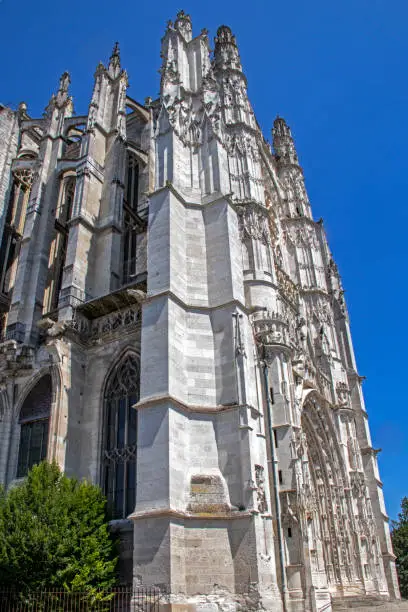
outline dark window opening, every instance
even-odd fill
[[[274,392],[273,387],[270,387],[270,396],[271,402],[272,404],[276,403],[274,401]]]
[[[10,296],[14,283],[14,275],[15,265],[19,252],[19,244],[23,233],[28,199],[30,191],[29,185],[16,180],[13,184],[4,227],[3,234],[0,246],[0,293],[6,296]]]
[[[124,210],[123,221],[123,283],[128,284],[136,274],[137,235],[141,220],[138,215],[139,191],[139,165],[135,156],[129,152],[127,156],[127,161],[125,185]]]
[[[278,443],[278,439],[277,430],[275,430],[273,432],[274,434],[274,438],[275,448],[278,448],[279,444]]]
[[[291,527],[288,527],[287,532],[289,538],[293,537],[292,536],[292,531]]]
[[[137,442],[137,412],[133,407],[139,398],[139,367],[135,356],[129,354],[119,365],[115,370],[108,385],[105,395],[105,426],[103,460],[103,486],[113,518],[125,518],[134,510],[136,497],[136,464]]]
[[[56,212],[55,225],[55,237],[53,241],[49,267],[50,291],[46,310],[50,311],[57,310],[59,303],[59,299],[62,286],[63,275],[66,259],[68,245],[69,227],[68,223],[71,219],[73,208],[75,192],[75,178],[72,177],[65,180],[61,200]]]
[[[21,427],[20,432],[20,439],[17,472],[17,478],[26,476],[28,472],[33,466],[46,459],[47,453],[49,426],[49,421],[52,397],[51,392],[51,377],[48,373],[40,379],[30,392],[24,402],[20,412],[19,422]]]
[[[282,470],[279,470],[278,473],[279,484],[283,484],[283,479]]]

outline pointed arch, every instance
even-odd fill
[[[35,383],[31,385],[30,390],[26,393],[18,414],[18,422],[20,426],[20,434],[17,467],[17,478],[21,478],[27,475],[28,472],[34,465],[47,458],[50,419],[51,415],[53,395],[52,394],[52,378],[50,373],[46,372],[42,376],[38,377]]]
[[[352,524],[353,508],[347,485],[348,479],[334,425],[332,421],[325,401],[318,397],[317,393],[312,391],[304,402],[302,413],[302,429],[305,433],[306,445],[306,458],[308,466],[308,489],[306,494],[313,503],[314,511],[308,514],[307,521],[311,524],[318,540],[323,563],[331,588],[336,589],[359,580],[359,569],[356,564],[356,548],[355,529]],[[317,547],[313,544],[312,549]]]
[[[140,391],[140,359],[138,354],[134,351],[127,349],[115,362],[109,372],[104,384],[103,401],[102,456],[102,488],[108,500],[108,504],[113,517],[118,519],[125,518],[134,510],[136,495],[137,420],[137,412],[133,406],[138,402]]]

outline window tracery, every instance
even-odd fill
[[[134,154],[128,151],[127,160],[125,184],[126,188],[124,202],[124,207],[123,224],[124,228],[123,241],[123,282],[125,284],[131,281],[132,277],[136,275],[137,230],[138,230],[139,220],[137,212],[138,211],[139,179],[139,164]]]
[[[103,465],[103,488],[108,499],[108,503],[114,518],[126,518],[133,510],[135,505],[136,483],[137,424],[137,412],[133,407],[139,398],[139,364],[135,355],[129,354],[121,361],[112,374],[106,389],[104,401],[105,405],[104,444],[102,457]]]

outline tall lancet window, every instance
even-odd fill
[[[19,417],[20,429],[20,439],[17,472],[17,477],[24,477],[33,466],[46,458],[47,454],[49,421],[51,409],[52,397],[52,384],[50,375],[46,374],[40,379],[29,393],[22,406]]]
[[[138,213],[139,173],[139,165],[135,156],[129,151],[127,157],[126,179],[125,183],[126,189],[125,193],[124,208],[123,259],[123,280],[124,284],[129,283],[136,274],[137,227],[138,223]]]
[[[31,185],[32,175],[30,170],[23,170],[18,173],[15,173],[11,196],[7,212],[3,234],[0,246],[0,294],[8,298],[13,290],[14,278],[19,250],[19,243],[23,235],[27,205],[29,197]]]
[[[136,482],[137,421],[137,412],[133,407],[139,398],[139,364],[135,355],[128,354],[118,365],[114,370],[108,383],[105,394],[105,416],[103,462],[103,485],[110,509],[114,518],[126,518],[134,509],[135,504]]]
[[[63,273],[67,251],[69,228],[69,222],[71,218],[74,200],[75,188],[75,177],[68,177],[62,182],[59,202],[56,210],[55,227],[55,234],[51,246],[49,258],[49,268],[48,281],[45,296],[45,313],[58,309],[59,298],[62,285]]]

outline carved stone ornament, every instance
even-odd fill
[[[319,244],[314,227],[307,225],[302,225],[302,227],[298,227],[297,224],[292,224],[294,225],[287,226],[284,232],[285,240],[290,243],[297,248],[301,248],[308,247],[316,251],[319,247]]]
[[[136,305],[123,310],[117,311],[90,321],[82,313],[75,312],[73,317],[67,324],[69,328],[79,333],[83,340],[88,342],[93,341],[105,335],[120,331],[124,331],[140,323],[141,319],[141,312],[140,307]]]
[[[253,204],[238,207],[239,232],[241,240],[244,241],[249,238],[260,240],[265,244],[269,245],[271,241],[268,218],[269,216],[267,211]]]
[[[13,171],[14,178],[24,186],[30,188],[34,180],[34,168],[18,168]]]
[[[284,271],[283,269],[277,267],[276,271],[279,288],[284,298],[292,304],[296,305],[299,300],[299,289],[297,286]]]
[[[260,465],[255,465],[256,486],[257,496],[257,508],[260,513],[266,513],[268,510],[268,505],[266,497],[265,488],[265,483],[264,468]]]
[[[350,391],[347,384],[344,382],[337,382],[336,387],[336,389],[337,401],[340,406],[349,406],[350,404]]]
[[[197,94],[184,90],[176,59],[168,57],[161,71],[162,76],[161,80],[162,100],[163,106],[167,112],[170,125],[185,146],[199,146],[203,137],[204,124],[207,120],[213,135],[221,142],[222,138],[221,123],[221,107],[218,86],[210,65],[203,79],[201,91]]]

